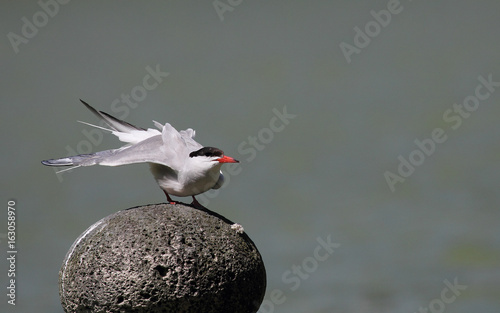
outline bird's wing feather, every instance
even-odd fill
[[[125,146],[121,148],[101,151],[90,154],[84,154],[57,159],[46,160],[42,161],[42,164],[50,166],[71,166],[69,165],[84,166],[100,165],[107,166],[117,166],[138,163],[152,162],[168,166],[176,166],[175,161],[171,162],[174,156],[163,146],[162,136],[158,135],[157,136],[149,138],[137,144]]]
[[[197,142],[193,139],[195,136],[195,130],[189,128],[185,130],[182,130],[179,132],[186,146],[189,151],[190,152],[198,150],[203,147],[202,145]]]
[[[147,130],[143,128],[137,127],[129,123],[114,117],[102,111],[97,110],[84,101],[80,99],[81,102],[97,117],[102,120],[111,128],[111,132],[116,136],[117,136],[120,141],[134,144],[142,141],[146,139],[160,134],[159,130],[147,128]],[[100,127],[88,123],[84,123],[95,127],[100,128]]]
[[[111,154],[104,157],[98,164],[106,166],[116,166],[129,164],[150,162],[165,165],[170,167],[175,166],[173,162],[175,155],[171,150],[164,146],[161,136],[157,135],[130,146],[126,146],[122,149],[118,149]]]
[[[143,141],[147,139],[161,134],[158,130],[149,128],[146,130],[133,130],[129,132],[125,132],[113,131],[112,132],[113,135],[117,136],[120,141],[129,143],[134,144],[136,144]]]
[[[98,111],[94,108],[84,101],[80,99],[80,100],[94,115],[100,119],[101,119],[110,127],[114,130],[116,131],[123,132],[129,132],[133,130],[138,130],[145,131],[145,129],[138,127],[135,126],[129,123],[122,120],[116,118],[102,111]]]
[[[103,160],[98,163],[101,165],[114,166],[127,164],[147,162],[161,164],[169,167],[175,170],[179,170],[183,168],[184,163],[189,156],[189,153],[203,147],[183,131],[179,132],[167,122],[163,127],[162,135],[154,136],[135,144],[117,150],[112,155],[106,156]]]

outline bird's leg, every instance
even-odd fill
[[[191,205],[197,208],[204,208],[197,200],[194,196],[192,196],[193,202],[192,201]]]
[[[167,198],[167,201],[171,204],[176,204],[176,202],[172,200],[168,194],[165,190],[163,190]]]

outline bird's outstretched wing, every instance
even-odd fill
[[[109,130],[121,140],[130,144],[120,148],[102,151],[90,154],[86,154],[42,161],[43,165],[54,166],[71,166],[75,167],[96,165],[97,164],[105,166],[116,166],[143,162],[155,163],[167,166],[175,170],[181,169],[190,152],[197,150],[204,147],[194,140],[195,131],[191,128],[179,132],[168,123],[162,125],[156,121],[155,124],[161,131],[154,129],[143,129],[126,122],[118,119],[102,111],[98,111],[88,104],[81,100],[84,105],[95,115],[104,121],[111,129]],[[101,128],[101,127],[90,124],[89,125]]]
[[[167,122],[163,127],[161,135],[154,136],[135,144],[117,150],[111,155],[106,156],[103,160],[99,162],[100,165],[113,166],[136,163],[145,163],[143,162],[155,163],[167,166],[175,170],[180,170],[191,152],[203,147],[198,143],[185,131],[179,132]]]

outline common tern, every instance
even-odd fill
[[[192,205],[201,206],[194,196],[203,193],[210,189],[217,189],[221,187],[224,181],[224,177],[221,171],[221,166],[225,163],[239,163],[233,158],[225,155],[222,150],[212,147],[204,147],[193,139],[196,132],[190,128],[178,131],[168,123],[163,125],[153,120],[153,124],[159,129],[142,129],[112,116],[102,111],[98,111],[84,101],[80,100],[92,113],[105,122],[109,128],[102,127],[84,122],[81,123],[108,131],[117,136],[119,140],[128,144],[119,148],[88,154],[83,154],[56,159],[43,160],[42,164],[49,166],[73,166],[63,171],[83,166],[101,165],[106,166],[116,166],[137,163],[149,163],[151,172],[170,203],[176,203],[171,199],[170,195],[182,197],[192,196],[193,200]]]

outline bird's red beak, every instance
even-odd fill
[[[222,157],[216,160],[220,163],[239,163],[239,161],[231,157],[225,156]]]

